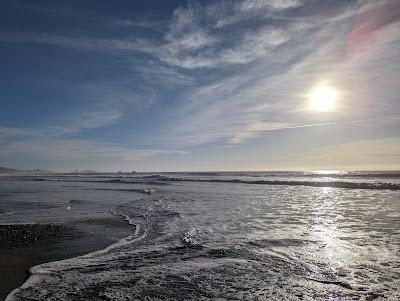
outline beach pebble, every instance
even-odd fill
[[[347,276],[348,275],[348,271],[346,269],[342,268],[338,268],[336,272],[337,275],[343,277]]]

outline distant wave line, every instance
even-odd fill
[[[231,179],[218,179],[214,178],[212,179],[188,178],[170,177],[162,175],[154,175],[141,179],[134,178],[130,181],[129,178],[123,179],[93,180],[75,180],[47,179],[41,178],[35,180],[44,181],[77,182],[109,183],[134,184],[150,184],[154,185],[171,182],[193,182],[216,183],[231,183],[242,184],[265,185],[294,186],[325,187],[337,188],[356,189],[385,190],[400,190],[400,184],[395,183],[369,182],[327,181],[310,181],[306,180],[302,181],[292,180],[253,180]],[[146,181],[147,179],[151,181]]]

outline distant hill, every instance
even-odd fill
[[[18,172],[18,170],[4,167],[0,166],[0,173],[9,173]]]
[[[33,172],[37,173],[44,172],[48,172],[50,171],[45,171],[40,169],[30,170],[22,170],[10,168],[0,166],[0,173],[12,173]]]
[[[99,172],[95,170],[82,170],[74,169],[76,170],[72,171],[72,173],[88,174],[94,174]]]

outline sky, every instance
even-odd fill
[[[396,0],[321,1],[309,0],[178,1],[38,0],[2,0],[0,6],[0,165],[17,168],[65,171],[88,169],[107,171],[308,170],[369,170],[400,169],[400,2]],[[332,106],[325,105],[326,97],[335,99]],[[323,107],[312,106],[312,100]]]

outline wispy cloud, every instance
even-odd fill
[[[180,112],[180,123],[186,125],[175,130],[176,143],[198,144],[216,141],[225,141],[231,143],[242,143],[271,129],[294,128],[303,126],[328,124],[350,120],[356,120],[396,113],[394,101],[393,87],[385,87],[390,84],[383,80],[375,80],[384,69],[389,67],[394,58],[400,59],[399,53],[395,53],[400,47],[400,19],[387,11],[394,2],[388,2],[380,8],[382,16],[373,17],[387,20],[373,30],[373,41],[367,49],[350,52],[346,41],[351,33],[348,28],[357,17],[362,22],[372,22],[366,17],[375,7],[365,8],[364,4],[347,7],[346,19],[332,17],[327,24],[323,19],[313,25],[308,24],[296,18],[273,29],[266,27],[255,30],[250,34],[245,34],[238,40],[244,51],[238,51],[245,65],[240,68],[232,75],[226,76],[206,85],[199,86],[188,92],[184,98],[185,103]],[[340,90],[341,96],[336,113],[322,115],[308,111],[306,95],[313,85],[326,79]],[[221,66],[218,62],[207,60],[210,65]],[[272,51],[264,44],[276,41],[271,47]],[[219,51],[231,51],[227,47]],[[223,60],[227,62],[229,56],[224,56]],[[248,64],[257,59],[257,64]],[[250,57],[247,62],[246,50]],[[344,11],[337,11],[342,16]],[[281,43],[285,43],[285,47],[281,47]],[[231,64],[239,61],[234,59]]]
[[[166,26],[167,20],[163,20],[157,19],[154,17],[150,19],[148,18],[123,19],[118,19],[113,21],[114,24],[119,26],[126,27],[136,27],[148,29],[154,31],[161,31],[162,33],[162,28]]]
[[[119,34],[117,39],[98,33],[94,36],[62,35],[46,33],[0,33],[0,41],[11,43],[37,43],[78,50],[104,52],[127,62],[137,83],[127,80],[124,86],[109,93],[104,85],[93,85],[92,94],[107,94],[111,102],[122,99],[125,106],[115,106],[80,115],[61,125],[45,126],[33,130],[0,128],[0,136],[35,136],[52,150],[47,152],[31,140],[24,146],[21,141],[14,141],[11,150],[26,148],[38,154],[45,153],[50,156],[86,156],[92,153],[101,156],[113,156],[117,154],[126,159],[157,155],[164,151],[124,147],[123,143],[114,145],[88,140],[84,141],[73,139],[74,135],[113,125],[130,116],[124,108],[132,105],[127,99],[140,94],[156,112],[161,106],[163,112],[153,119],[151,143],[163,149],[189,147],[213,142],[228,145],[242,144],[269,131],[333,125],[375,118],[379,120],[384,116],[398,113],[398,95],[393,92],[399,89],[398,77],[399,69],[392,63],[400,60],[400,5],[396,0],[373,1],[349,1],[338,3],[334,1],[272,0],[244,0],[240,1],[221,1],[205,4],[193,1],[175,9],[169,20],[160,21],[151,18],[126,20],[113,22],[127,30],[135,28],[132,34]],[[308,110],[306,96],[310,88],[320,81],[327,81],[340,92],[337,112],[321,114]],[[142,33],[155,24],[158,32],[150,34]],[[43,140],[47,134],[53,141]]]
[[[31,135],[32,133],[32,131],[28,129],[23,129],[8,127],[0,127],[0,137],[3,138],[20,136],[24,136]]]
[[[233,3],[226,1],[211,5],[207,10],[209,17],[213,20],[216,28],[221,28],[251,19],[264,19],[271,16],[273,14],[277,14],[282,13],[288,10],[302,6],[305,1],[289,0],[247,0],[243,1],[238,1]]]
[[[30,128],[0,127],[0,137],[14,138],[23,137],[56,137],[68,134],[76,134],[86,130],[100,128],[112,125],[124,115],[119,110],[111,110],[109,111],[101,111],[84,113],[72,119],[70,123],[62,126],[58,125]]]
[[[123,147],[115,144],[97,142],[88,140],[53,138],[37,138],[29,140],[12,142],[0,150],[0,156],[15,155],[28,155],[43,159],[58,160],[97,159],[115,159],[129,161],[135,161],[162,154],[185,154],[185,151],[150,149],[139,149]]]
[[[255,31],[253,28],[237,29],[226,35],[226,31],[215,25],[220,15],[223,19],[229,15],[229,10],[222,11],[228,6],[224,5],[218,9],[213,6],[203,7],[192,1],[186,8],[180,7],[175,10],[161,41],[148,39],[141,37],[135,37],[127,39],[98,39],[83,37],[73,37],[42,33],[0,33],[0,41],[9,42],[23,42],[40,43],[63,47],[85,50],[103,51],[120,54],[124,52],[143,53],[154,57],[163,62],[172,66],[190,69],[203,68],[216,68],[233,64],[244,64],[258,59],[287,41],[289,33],[285,29],[268,26]],[[298,5],[296,1],[268,1],[264,3],[260,1],[246,1],[233,5],[234,10],[241,14],[239,18],[246,18],[243,14],[254,11],[263,16],[262,11],[270,9],[281,10]]]
[[[137,39],[98,39],[83,37],[71,37],[52,34],[40,33],[0,33],[0,41],[7,42],[24,43],[28,42],[33,43],[54,45],[55,46],[87,50],[114,52],[118,51],[121,52],[149,52],[151,49],[145,40]]]
[[[139,64],[136,68],[141,77],[147,81],[147,84],[152,85],[158,86],[159,88],[161,84],[163,88],[170,89],[172,88],[191,85],[195,83],[195,79],[191,76],[184,74],[176,69],[164,64],[160,64],[160,63],[153,60],[149,60],[144,64]]]
[[[400,139],[396,138],[387,138],[383,139],[374,139],[348,142],[325,147],[321,147],[316,149],[284,158],[285,163],[293,166],[313,168],[353,169],[379,169],[396,168],[400,161]]]
[[[122,112],[115,110],[110,110],[106,111],[94,112],[83,113],[76,118],[71,126],[61,127],[54,127],[55,131],[54,131],[56,135],[59,135],[71,133],[77,133],[84,130],[99,128],[109,126],[113,124],[123,116]]]
[[[119,110],[109,110],[84,113],[72,119],[71,124],[63,126],[50,126],[26,129],[22,128],[0,127],[0,138],[7,139],[0,142],[0,157],[27,155],[33,157],[49,160],[63,160],[63,161],[83,159],[97,160],[100,159],[112,159],[126,161],[136,161],[164,154],[186,154],[188,151],[165,149],[157,149],[125,147],[117,143],[108,143],[86,138],[77,139],[68,137],[84,132],[88,130],[102,128],[112,125],[120,119],[123,115]]]

